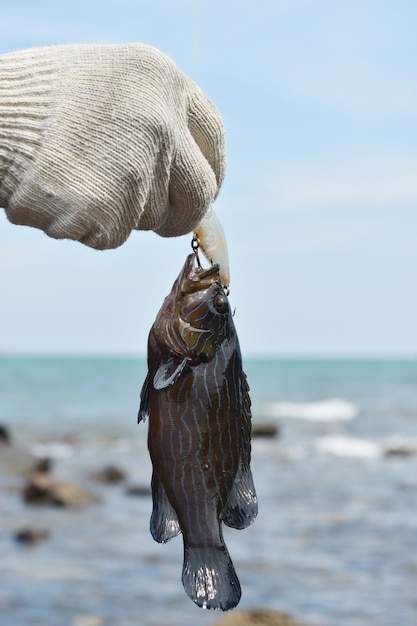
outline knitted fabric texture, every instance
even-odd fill
[[[98,249],[114,248],[123,243],[133,229],[154,230],[164,236],[175,236],[189,232],[195,228],[217,195],[225,174],[225,153],[223,124],[217,109],[202,91],[164,54],[149,46],[137,44],[115,46],[95,45],[58,46],[20,51],[0,56],[0,203],[11,222],[40,228],[52,237],[74,239]]]

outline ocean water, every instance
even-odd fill
[[[237,610],[265,607],[287,612],[310,626],[415,626],[417,622],[417,360],[264,360],[246,359],[244,363],[251,388],[254,424],[273,421],[279,428],[279,437],[253,439],[252,467],[259,500],[259,515],[252,527],[242,531],[225,529],[225,538],[241,582],[243,598]],[[136,422],[140,391],[146,371],[145,360],[130,358],[32,358],[0,357],[0,423],[10,428],[17,450],[28,449],[36,455],[53,457],[53,476],[82,485],[102,498],[100,503],[77,510],[25,506],[20,494],[25,478],[8,473],[0,452],[0,623],[9,626],[161,626],[214,625],[221,615],[198,609],[184,593],[181,582],[182,552],[181,536],[162,546],[154,542],[149,532],[151,496],[134,497],[127,494],[127,486],[150,486],[151,467],[146,446],[147,426]],[[50,538],[34,546],[21,546],[14,539],[14,532],[26,526],[49,529]],[[127,475],[126,483],[109,486],[95,482],[91,474],[109,464],[123,468]]]

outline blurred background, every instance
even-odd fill
[[[146,42],[162,49],[209,94],[223,114],[227,134],[228,168],[225,183],[215,206],[228,237],[232,277],[231,292],[242,348],[247,355],[417,355],[415,320],[417,316],[417,81],[415,65],[417,46],[414,30],[417,8],[413,0],[333,2],[329,0],[266,0],[261,3],[229,0],[80,1],[63,2],[15,0],[0,7],[0,53],[33,46],[80,42]],[[135,232],[121,249],[101,253],[72,242],[57,242],[32,229],[10,225],[0,211],[0,349],[4,352],[44,353],[145,354],[147,330],[190,249],[190,237],[167,241],[151,233]]]
[[[338,2],[331,0],[153,0],[13,1],[0,3],[0,53],[26,47],[79,42],[146,42],[163,50],[208,93],[224,116],[228,154],[228,173],[215,207],[227,234],[231,268],[231,299],[253,403],[252,467],[261,510],[254,525],[242,532],[225,531],[226,538],[244,593],[237,614],[260,607],[286,612],[307,626],[415,626],[417,619],[415,584],[417,573],[417,138],[417,4],[412,0],[378,0]],[[191,248],[191,236],[167,240],[152,233],[134,232],[120,249],[98,253],[74,242],[52,240],[38,230],[10,225],[0,209],[0,428],[0,622],[6,626],[213,626],[221,617],[198,609],[185,595],[181,586],[182,538],[161,547],[149,535],[151,465],[146,448],[147,426],[136,422],[141,385],[146,374],[146,341],[151,324]],[[57,483],[73,496],[55,506]],[[48,486],[48,497],[29,500],[39,484]],[[39,461],[46,458],[49,465],[39,476]]]

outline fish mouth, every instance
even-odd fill
[[[182,293],[191,293],[207,289],[217,282],[221,285],[220,276],[220,266],[216,263],[207,268],[203,268],[200,264],[196,266],[196,257],[194,253],[191,253],[186,260],[179,283]]]

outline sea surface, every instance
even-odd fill
[[[356,360],[246,359],[244,363],[251,388],[254,425],[273,422],[280,430],[275,438],[253,438],[252,467],[259,500],[259,515],[252,527],[242,531],[225,529],[225,538],[242,585],[242,599],[237,611],[261,607],[287,612],[309,626],[417,626],[417,360]],[[215,624],[222,615],[197,608],[184,593],[181,582],[182,546],[181,536],[162,546],[154,542],[149,532],[151,466],[147,450],[147,424],[136,424],[140,392],[146,371],[145,359],[136,358],[0,357],[0,423],[10,429],[16,450],[53,458],[52,476],[81,485],[101,497],[101,502],[78,510],[29,506],[22,502],[21,490],[26,478],[9,472],[6,463],[1,464],[4,447],[0,449],[0,623],[5,626],[188,626]],[[50,530],[49,538],[31,547],[15,542],[15,532],[27,526]],[[113,485],[100,484],[92,474],[110,464],[126,471],[126,482]],[[129,486],[144,487],[143,496],[128,495]]]

